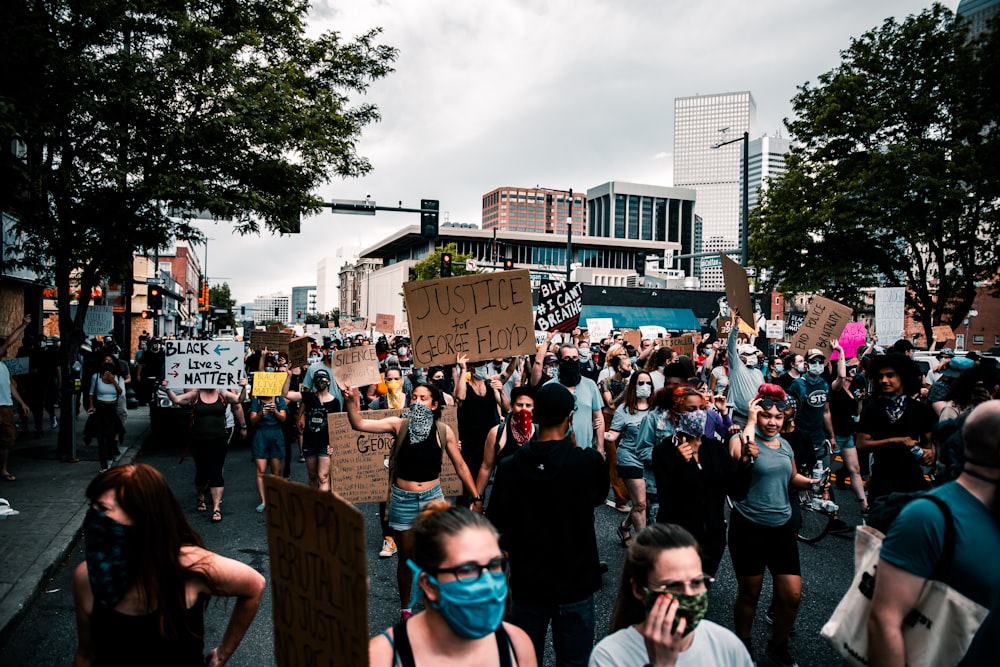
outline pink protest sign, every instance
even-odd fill
[[[865,346],[867,337],[866,326],[866,322],[849,322],[845,327],[839,339],[839,344],[844,350],[847,360],[851,359],[857,354],[857,350]],[[835,352],[831,358],[836,359]]]

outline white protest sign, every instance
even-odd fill
[[[599,343],[601,339],[609,336],[613,328],[613,318],[587,318],[585,322],[589,333],[589,340],[595,343]]]
[[[4,359],[3,362],[7,367],[10,375],[14,376],[27,374],[29,371],[29,357],[16,357],[18,358]]]
[[[774,319],[770,319],[766,321],[766,328],[765,330],[767,339],[783,339],[785,332],[785,324],[784,320]]]
[[[207,388],[226,389],[236,389],[239,379],[246,378],[243,361],[243,343],[231,341],[197,341],[165,340],[164,345],[166,378],[171,389]]]
[[[903,338],[904,322],[905,287],[892,287],[890,288],[875,288],[875,331],[883,345],[891,346],[895,341]]]
[[[89,335],[107,335],[114,329],[113,316],[113,306],[106,306],[90,305],[87,310],[85,317],[84,328],[84,334]],[[77,305],[70,305],[70,315],[75,321]]]

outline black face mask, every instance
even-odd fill
[[[581,373],[579,360],[574,358],[562,358],[559,363],[559,379],[562,384],[566,386],[575,386],[579,384],[581,379]]]
[[[103,364],[102,368],[102,372],[108,372],[115,373],[116,368],[115,364],[108,362]]]

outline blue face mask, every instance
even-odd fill
[[[427,573],[427,579],[439,589],[440,599],[436,602],[428,601],[429,605],[440,613],[454,633],[465,639],[479,639],[495,632],[502,622],[508,593],[507,579],[505,573],[481,572],[480,576],[472,581],[463,581],[455,580],[442,583]],[[411,604],[415,603],[420,592],[418,581],[422,571],[411,559],[406,563],[414,573],[413,589],[411,593]]]
[[[489,370],[485,365],[474,368],[473,375],[476,379],[485,380],[489,377]]]

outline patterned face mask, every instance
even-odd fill
[[[133,528],[112,519],[91,507],[87,512],[84,522],[85,553],[88,570],[88,576],[95,601],[106,608],[114,608],[121,600],[134,582],[136,559]]]
[[[523,445],[530,439],[533,434],[533,422],[532,413],[526,409],[512,414],[510,418],[511,432],[519,445]]]
[[[410,407],[408,430],[411,435],[411,443],[417,443],[425,441],[430,434],[434,423],[434,412],[428,407],[422,403],[414,402]]]

